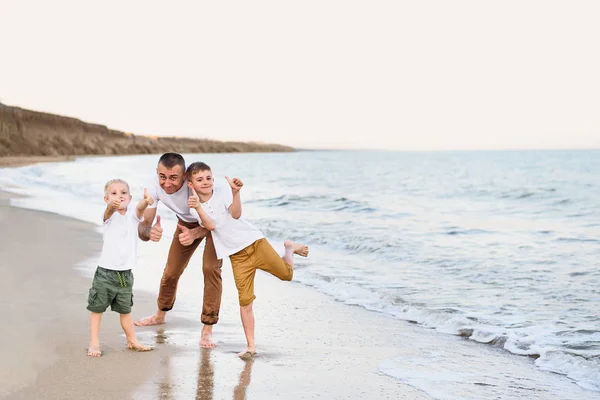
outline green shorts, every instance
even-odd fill
[[[131,270],[119,271],[109,270],[98,266],[95,273],[92,286],[89,290],[88,304],[87,309],[92,312],[97,313],[103,313],[110,304],[111,310],[121,314],[130,314],[133,304],[133,293],[132,288],[134,280]]]

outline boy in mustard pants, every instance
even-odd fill
[[[308,247],[288,240],[284,242],[285,252],[283,257],[279,256],[266,239],[261,231],[242,218],[242,206],[239,192],[244,183],[238,178],[229,179],[225,177],[229,185],[215,185],[210,167],[203,162],[195,162],[188,167],[186,173],[189,187],[193,189],[188,204],[198,215],[198,220],[212,235],[218,259],[229,257],[232,265],[234,278],[238,293],[241,319],[247,342],[247,348],[237,355],[243,359],[252,358],[256,353],[256,346],[254,338],[254,330],[255,324],[252,304],[255,298],[254,291],[254,279],[257,268],[263,270],[282,280],[290,281],[293,276],[293,253],[304,257],[308,256]]]

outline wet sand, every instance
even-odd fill
[[[15,208],[8,205],[9,195],[0,191],[1,270],[0,293],[5,309],[0,327],[0,397],[8,399],[275,399],[403,399],[464,398],[593,399],[596,393],[581,390],[564,377],[537,370],[531,359],[509,355],[503,350],[432,331],[374,312],[340,303],[304,285],[281,282],[263,273],[256,275],[256,337],[259,354],[248,363],[235,356],[245,345],[230,266],[226,262],[223,269],[224,289],[220,323],[215,326],[216,350],[199,349],[201,294],[200,251],[195,255],[180,284],[178,302],[164,325],[136,329],[140,341],[157,346],[150,354],[127,351],[117,314],[107,311],[103,320],[101,339],[104,356],[97,359],[86,357],[89,314],[85,308],[91,278],[83,276],[95,267],[80,263],[88,257],[96,257],[101,248],[101,238],[93,225],[52,214]],[[146,293],[134,287],[135,301],[133,315],[136,319],[155,311],[155,293]],[[142,244],[139,252],[161,264],[154,254],[158,245],[161,253],[168,247],[168,241],[157,244]],[[149,269],[135,273],[142,279],[150,278],[158,284],[159,272]],[[382,365],[391,367],[403,376],[399,381],[379,371]]]

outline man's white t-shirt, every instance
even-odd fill
[[[188,198],[190,197],[191,191],[185,181],[181,188],[176,192],[172,194],[166,193],[159,184],[158,176],[154,176],[148,187],[146,187],[148,195],[154,199],[154,203],[147,208],[156,208],[160,200],[163,204],[174,212],[182,220],[186,222],[196,222],[197,220],[196,215],[191,214],[188,204]]]
[[[212,218],[216,225],[216,229],[211,232],[218,259],[223,259],[247,247],[256,241],[264,237],[263,233],[258,229],[241,217],[238,219],[233,218],[229,212],[228,207],[232,204],[233,196],[229,184],[225,181],[225,185],[215,182],[212,197],[205,203],[201,203],[203,210]],[[196,220],[201,224],[201,220],[196,210],[192,209],[189,211],[195,215]]]
[[[130,270],[135,268],[137,263],[138,235],[138,225],[144,218],[138,219],[134,207],[132,207],[123,215],[115,211],[111,217],[104,222],[103,227],[103,245],[99,263],[100,267],[111,270],[120,271]]]

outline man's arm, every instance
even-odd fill
[[[157,213],[157,208],[147,208],[144,212],[144,220],[138,224],[138,237],[143,241],[153,240],[151,241],[159,241],[162,235],[162,229],[160,225],[160,216],[157,217],[157,222],[153,227],[152,224]]]

